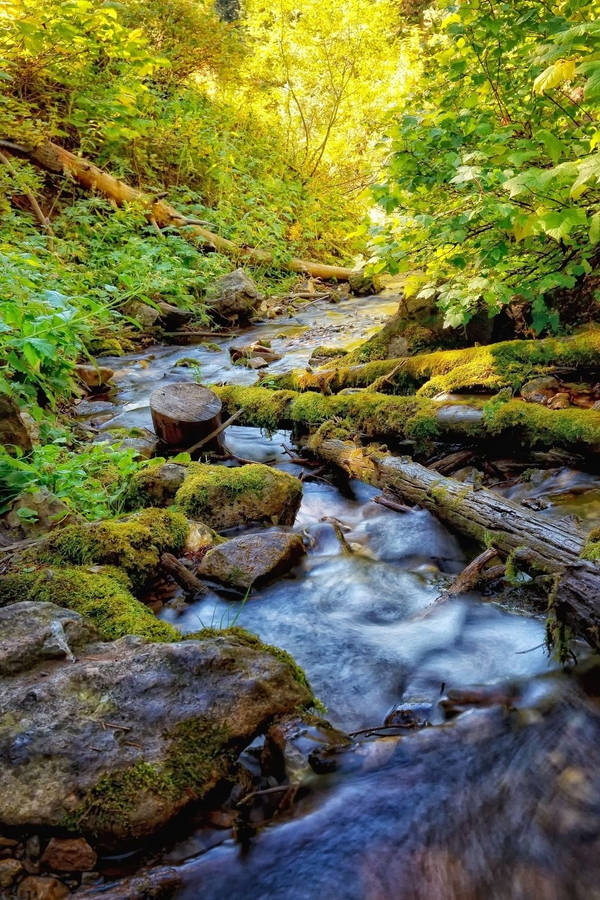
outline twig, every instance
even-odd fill
[[[49,221],[43,212],[37,200],[32,192],[25,187],[17,185],[18,189],[22,192],[27,199],[39,223],[46,232],[48,236],[48,245],[51,250],[54,248],[54,233]],[[0,161],[5,164],[16,183],[18,177],[17,173],[9,158],[0,150]]]
[[[193,597],[208,593],[208,588],[180,562],[171,553],[162,553],[160,560],[160,567],[181,586],[186,594]]]
[[[243,410],[239,409],[223,423],[201,440],[188,448],[186,452],[191,453],[200,449],[219,435],[231,424],[243,414]]]
[[[407,513],[412,511],[412,508],[406,505],[387,497],[384,495],[379,495],[371,499],[372,501],[377,503],[380,505],[401,513]]]
[[[287,784],[289,785],[282,785],[269,788],[252,792],[240,800],[236,805],[239,806],[245,804],[256,797],[286,791],[295,790],[293,785]]]

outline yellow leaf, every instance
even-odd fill
[[[575,73],[576,59],[562,59],[557,61],[547,68],[535,79],[533,87],[535,92],[540,94],[550,90],[565,82],[573,79]]]

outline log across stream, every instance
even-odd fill
[[[404,896],[397,885],[412,884],[410,900],[434,897],[589,896],[596,867],[572,867],[600,823],[592,798],[598,795],[600,725],[596,709],[545,650],[545,613],[533,614],[517,589],[510,609],[475,591],[435,602],[479,550],[461,540],[456,524],[440,510],[446,480],[432,471],[430,493],[410,484],[410,464],[399,471],[397,464],[379,465],[380,475],[345,463],[338,443],[322,443],[319,452],[351,476],[337,484],[294,461],[290,434],[277,428],[270,434],[237,422],[226,431],[225,442],[235,454],[270,464],[304,477],[304,498],[294,529],[305,536],[309,552],[289,577],[256,589],[243,606],[211,592],[186,605],[165,606],[160,615],[186,632],[236,623],[289,651],[306,671],[333,724],[349,732],[380,725],[397,703],[431,704],[434,725],[413,736],[370,739],[336,762],[336,771],[323,776],[310,773],[291,813],[249,841],[245,853],[222,832],[194,826],[184,839],[174,838],[159,857],[156,884],[173,884],[173,897],[307,898],[338,897],[342,880],[347,898]],[[559,466],[494,492],[476,524],[491,531],[494,508],[503,521],[493,535],[503,556],[508,555],[531,520],[540,527],[533,535],[539,563],[551,559],[562,542],[565,560],[575,564],[586,532],[600,512],[600,478]],[[149,397],[158,384],[186,377],[185,370],[170,367],[176,359],[196,355],[207,368],[202,381],[249,380],[251,372],[229,364],[226,342],[220,355],[191,347],[150,348],[148,361],[139,355],[121,358],[115,379],[119,390],[113,418],[121,425],[150,425]],[[438,728],[440,696],[477,687],[511,696],[511,707],[473,710]],[[417,504],[402,514],[373,502],[381,484],[401,486],[404,500]],[[489,493],[452,479],[452,493],[474,503]],[[573,512],[589,519],[582,533],[560,520]],[[287,358],[276,364],[277,372],[298,366],[299,342]],[[546,507],[535,514],[519,501],[546,498]],[[287,327],[278,323],[264,326],[265,339]],[[589,653],[582,641],[572,646],[581,660]],[[107,896],[137,896],[128,885]],[[143,890],[153,883],[153,875],[143,875]],[[224,408],[223,419],[238,407]],[[261,326],[251,336],[261,338]]]

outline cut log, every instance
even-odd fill
[[[174,227],[181,231],[183,236],[209,244],[217,250],[238,260],[245,260],[251,264],[264,265],[274,264],[278,267],[324,279],[347,281],[361,278],[361,272],[347,267],[325,264],[293,257],[287,260],[277,260],[272,252],[258,248],[240,247],[233,242],[211,231],[179,212],[164,200],[154,198],[118,179],[86,160],[50,141],[46,141],[32,148],[0,141],[0,146],[11,152],[26,156],[43,168],[55,172],[67,174],[87,189],[100,192],[118,206],[128,203],[137,203],[146,207],[148,219],[158,227]]]
[[[150,406],[155,432],[161,441],[171,448],[184,450],[210,436],[212,432],[216,432],[221,424],[221,401],[213,392],[194,382],[180,382],[159,387],[150,396]],[[220,432],[214,435],[210,443],[204,445],[206,449],[223,451]]]
[[[311,448],[320,458],[341,468],[350,476],[391,492],[432,512],[450,527],[485,544],[491,544],[506,556],[518,550],[537,570],[556,576],[556,586],[552,594],[552,611],[560,622],[566,624],[596,649],[600,649],[600,564],[580,559],[584,543],[582,536],[563,521],[551,521],[487,489],[476,489],[430,470],[408,458],[398,457],[361,448],[349,442],[315,437],[311,442]]]
[[[332,419],[344,420],[355,432],[370,438],[398,444],[407,439],[424,448],[431,441],[466,443],[469,447],[487,441],[493,450],[498,450],[503,444],[509,447],[512,456],[522,448],[528,452],[532,449],[562,448],[581,453],[596,467],[600,448],[600,411],[573,409],[555,410],[516,399],[490,406],[485,412],[481,402],[452,398],[439,402],[423,397],[392,396],[364,391],[327,396],[289,391],[273,391],[264,387],[212,386],[222,402],[226,416],[238,409],[243,409],[242,423],[268,429],[291,429],[299,433],[305,433]]]

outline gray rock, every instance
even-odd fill
[[[529,402],[534,402],[544,404],[553,396],[561,391],[561,384],[558,379],[552,376],[541,376],[532,379],[521,387],[520,393],[522,398]]]
[[[52,603],[23,601],[0,609],[0,676],[10,675],[29,669],[46,660],[53,659],[74,659],[74,652],[95,638],[94,630],[80,615],[75,612],[61,608]]]
[[[127,488],[126,503],[129,508],[137,508],[141,506],[155,506],[160,507],[167,506],[172,503],[178,490],[185,480],[187,473],[187,466],[174,463],[164,463],[163,465],[142,469],[131,478]]]
[[[207,299],[215,312],[220,316],[227,319],[239,319],[246,320],[251,316],[261,300],[261,296],[257,287],[253,281],[241,267],[219,278],[209,291]]]
[[[125,315],[135,320],[144,328],[151,328],[157,324],[161,314],[159,310],[149,305],[137,300],[131,300],[123,306],[122,311]]]
[[[267,533],[243,535],[231,539],[208,551],[201,562],[198,572],[203,576],[214,579],[224,584],[242,589],[246,589],[256,584],[286,573],[294,566],[305,552],[304,544],[301,535],[278,531],[272,531]]]
[[[14,400],[5,394],[0,394],[0,444],[5,445],[14,445],[24,450],[31,449],[31,439],[28,431],[20,415],[18,407]]]
[[[44,663],[44,676],[36,669],[4,679],[0,708],[0,819],[8,827],[35,829],[60,829],[67,825],[101,846],[113,847],[145,837],[163,826],[189,803],[202,798],[228,770],[236,756],[275,716],[289,712],[310,701],[310,690],[296,678],[292,665],[258,643],[226,632],[222,635],[173,643],[145,643],[139,638],[125,637],[111,643],[90,645],[84,657],[74,662]]]

